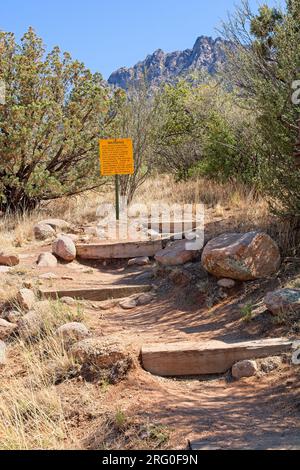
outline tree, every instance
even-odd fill
[[[298,131],[296,123],[300,108],[292,103],[292,83],[300,77],[300,0],[289,0],[284,11],[262,5],[257,16],[251,12],[248,2],[244,1],[242,5],[224,27],[224,34],[231,44],[227,51],[228,63],[224,76],[227,81],[228,85],[235,87],[244,101],[255,117],[261,137],[261,144],[259,149],[260,159],[260,173],[262,186],[268,196],[272,207],[277,211],[296,218],[300,218],[300,196],[299,183],[300,171],[296,168],[293,156],[294,147]]]
[[[6,83],[6,97],[5,104],[0,106],[0,208],[5,211],[31,210],[41,201],[60,197],[64,195],[74,195],[86,190],[96,188],[104,182],[99,176],[98,138],[108,135],[119,105],[123,98],[120,90],[112,94],[105,85],[100,74],[93,74],[81,63],[72,59],[68,53],[61,54],[57,46],[47,56],[42,41],[31,28],[24,35],[19,45],[12,33],[0,32],[0,79]]]
[[[201,159],[201,128],[200,117],[190,108],[189,104],[192,89],[190,84],[183,80],[174,85],[166,85],[156,99],[159,100],[160,105],[159,120],[156,128],[155,141],[155,147],[156,161],[159,168],[174,173],[178,179],[186,180],[189,176],[189,170]]]
[[[111,137],[131,137],[133,141],[134,163],[135,170],[133,175],[121,176],[120,181],[121,195],[126,196],[128,204],[131,202],[136,191],[150,175],[153,167],[154,136],[160,109],[158,100],[156,98],[158,92],[148,88],[146,79],[142,79],[127,90],[127,94],[119,108],[118,117],[114,122]]]

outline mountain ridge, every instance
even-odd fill
[[[182,51],[165,52],[161,49],[157,49],[151,54],[147,55],[145,59],[138,62],[132,67],[122,67],[113,72],[107,81],[111,85],[126,89],[130,86],[136,84],[142,77],[146,77],[149,86],[158,86],[162,83],[171,83],[180,77],[197,70],[202,70],[211,75],[215,74],[218,68],[226,59],[224,47],[228,42],[219,37],[214,39],[208,36],[199,36],[196,41],[192,49],[186,49]]]

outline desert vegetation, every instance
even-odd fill
[[[92,73],[85,65],[56,47],[51,52],[31,27],[18,42],[14,33],[0,32],[0,80],[6,84],[5,100],[0,109],[0,450],[41,449],[184,449],[191,435],[213,445],[256,447],[258,439],[263,447],[299,447],[299,369],[292,365],[291,345],[299,338],[300,272],[300,167],[297,160],[300,104],[292,98],[300,71],[300,0],[287,0],[283,10],[262,5],[255,15],[245,0],[222,26],[225,61],[212,76],[200,70],[160,85],[149,86],[147,70],[126,91],[109,85],[99,73]],[[136,202],[147,206],[146,220],[135,220],[136,233],[145,235],[145,244],[136,242],[137,255],[132,255],[132,240],[109,240],[103,236],[103,221],[97,211],[101,204],[114,204],[114,178],[99,176],[99,138],[133,138],[135,174],[120,176],[120,196],[126,196],[129,210]],[[241,357],[196,374],[155,374],[144,362],[153,342],[165,355],[163,344],[189,342],[226,344],[241,343],[241,348],[254,348],[246,342],[261,342],[267,353],[241,361]],[[204,247],[191,254],[176,237],[175,216],[172,212],[173,233],[149,230],[147,218],[152,204],[191,206],[193,219],[195,205],[204,204]]]

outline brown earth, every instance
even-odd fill
[[[160,342],[207,340],[213,339],[231,342],[268,337],[287,336],[299,339],[299,322],[285,323],[276,323],[273,316],[262,308],[262,313],[254,315],[251,321],[245,321],[241,312],[242,306],[259,304],[265,292],[276,287],[288,279],[299,276],[300,265],[285,263],[279,276],[262,281],[240,283],[226,296],[220,297],[216,279],[200,273],[197,286],[193,283],[186,288],[174,286],[163,273],[152,281],[157,287],[156,298],[151,304],[124,311],[119,305],[103,312],[97,302],[82,302],[85,313],[85,322],[94,336],[113,335],[136,357],[135,366],[126,379],[118,384],[104,386],[101,382],[89,383],[78,377],[64,381],[56,386],[62,400],[69,436],[64,447],[89,449],[103,448],[103,441],[107,448],[148,448],[157,446],[170,449],[185,449],[190,441],[200,441],[199,447],[218,448],[295,448],[300,449],[300,367],[290,365],[288,356],[279,369],[268,374],[260,373],[257,377],[233,381],[229,373],[223,376],[197,377],[177,379],[169,379],[153,376],[142,369],[138,356],[142,344]],[[76,261],[69,264],[60,264],[55,268],[38,268],[35,263],[40,252],[51,251],[51,245],[43,244],[32,244],[21,256],[18,279],[22,281],[31,280],[34,287],[89,287],[125,283],[136,283],[136,276],[153,268],[145,267],[127,267],[124,262],[103,265],[101,261],[83,264]],[[23,374],[13,349],[9,351],[9,374]],[[108,417],[121,411],[124,415],[124,423],[116,428]],[[142,430],[145,422],[154,427],[155,433],[153,442]],[[49,272],[56,274],[57,280],[41,280],[38,275]],[[196,259],[191,269],[200,272],[200,263]],[[103,423],[106,418],[107,426],[103,432]],[[6,368],[0,375],[8,374]]]

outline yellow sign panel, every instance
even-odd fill
[[[125,175],[134,174],[133,146],[132,139],[127,138],[125,139],[105,139],[100,140],[100,162],[101,174],[102,176]]]

